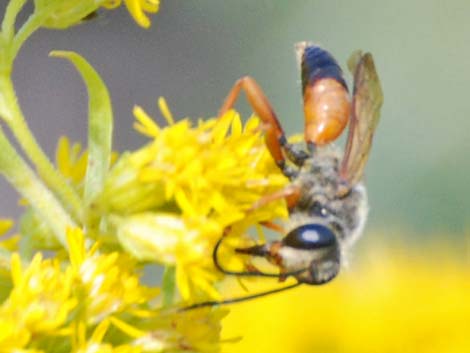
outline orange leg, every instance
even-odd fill
[[[269,221],[263,221],[259,223],[261,224],[261,225],[267,228],[282,234],[284,235],[285,233],[285,231],[283,227],[273,222]]]
[[[301,191],[299,187],[292,185],[288,185],[288,186],[271,194],[264,196],[254,203],[250,210],[253,211],[266,205],[272,202],[282,198],[286,199],[287,205],[289,209],[293,208],[297,203],[301,195],[300,196]]]
[[[232,271],[224,268],[219,261],[218,254],[218,250],[224,239],[230,232],[231,227],[227,226],[222,235],[216,244],[213,250],[212,256],[215,267],[220,271],[226,274],[242,276],[253,276],[274,277],[278,278],[282,281],[290,275],[293,273],[282,273],[278,274],[274,273],[264,273],[260,271],[255,267],[249,266],[246,271]],[[286,199],[289,209],[295,206],[300,196],[300,188],[296,186],[290,185],[272,194],[264,196],[251,207],[250,211],[253,211],[269,203],[282,198]],[[239,253],[250,254],[256,256],[268,256],[268,255],[273,247],[279,247],[280,243],[279,241],[274,243],[261,245],[257,245],[247,248],[238,248],[234,250]],[[278,232],[285,234],[285,229],[282,227],[270,221],[259,222],[261,225]]]
[[[285,141],[284,132],[270,103],[260,87],[252,77],[246,76],[236,81],[226,98],[219,112],[219,116],[221,116],[233,107],[240,93],[241,88],[245,91],[249,103],[256,114],[262,121],[266,128],[266,133],[265,138],[268,149],[278,165],[282,166],[285,164],[285,160],[280,143],[280,141]]]

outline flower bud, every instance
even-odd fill
[[[45,12],[46,18],[42,25],[44,27],[54,29],[63,29],[78,24],[86,17],[98,9],[98,8],[105,0],[81,0],[79,1],[75,0],[35,0],[35,13]]]

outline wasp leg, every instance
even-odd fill
[[[279,274],[261,272],[255,269],[248,271],[232,271],[227,269],[222,266],[219,260],[218,253],[220,247],[224,239],[230,233],[230,227],[227,227],[213,249],[212,256],[214,265],[218,270],[227,275],[250,276],[284,278],[288,276],[295,275],[305,270]],[[286,199],[288,207],[292,208],[296,205],[300,195],[300,188],[290,185],[283,189],[262,198],[252,206],[248,212],[251,212],[269,203],[282,198]],[[281,226],[269,221],[259,223],[271,229],[284,233],[284,230]],[[263,256],[260,253],[268,251],[267,247],[260,245],[259,248],[259,256]],[[242,253],[254,248],[239,249],[235,251]],[[257,254],[251,253],[253,255]]]
[[[270,273],[264,273],[257,270],[251,271],[234,271],[228,270],[222,266],[219,260],[218,255],[218,251],[224,239],[230,231],[230,227],[227,227],[223,234],[217,242],[213,250],[212,254],[213,262],[216,268],[223,273],[229,275],[245,276],[250,277],[250,276],[265,277],[270,277],[279,278],[280,274]]]
[[[281,226],[273,222],[269,221],[263,221],[258,224],[260,224],[265,227],[272,230],[282,234],[285,234],[285,229]]]
[[[217,242],[213,250],[212,256],[215,267],[221,272],[228,275],[232,275],[244,277],[259,277],[282,278],[286,278],[289,276],[295,276],[307,270],[306,268],[289,272],[277,273],[268,273],[262,272],[256,269],[252,269],[251,271],[235,271],[229,270],[223,267],[220,262],[218,256],[218,252],[220,247],[228,232],[224,230],[224,233]],[[235,250],[239,253],[246,254],[256,256],[263,256],[263,257],[269,253],[268,245],[259,245],[248,248],[240,248]]]
[[[304,164],[305,160],[309,158],[310,154],[303,149],[297,144],[293,144],[289,143],[285,137],[284,137],[279,140],[279,142],[286,155],[289,160],[297,166],[300,167]],[[285,173],[284,174],[289,177],[290,176]]]
[[[277,164],[283,174],[292,181],[292,180],[296,179],[299,173],[299,170],[289,165],[284,161],[280,162],[277,163]]]
[[[271,194],[264,196],[254,203],[251,207],[249,211],[253,211],[266,205],[272,202],[283,198],[286,200],[288,208],[291,209],[296,205],[301,195],[300,194],[301,192],[299,186],[289,185],[288,186]]]
[[[282,170],[285,163],[285,159],[282,151],[281,140],[285,140],[284,132],[270,103],[260,87],[252,77],[246,76],[236,81],[226,98],[219,112],[219,116],[221,116],[226,112],[232,108],[242,89],[244,90],[248,101],[256,115],[260,118],[265,126],[266,132],[265,137],[267,146],[271,154],[276,162]]]

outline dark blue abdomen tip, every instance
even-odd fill
[[[317,80],[325,78],[331,78],[336,80],[342,84],[347,90],[347,86],[344,80],[341,68],[331,54],[327,51],[317,46],[313,45],[311,46],[307,46],[303,52],[301,64],[302,76],[302,88],[304,92],[307,85],[313,85]]]

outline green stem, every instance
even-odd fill
[[[164,270],[162,282],[163,307],[167,307],[172,305],[174,301],[175,291],[176,286],[175,281],[175,274],[176,270],[174,266],[166,266]]]
[[[8,181],[30,204],[44,219],[50,226],[59,241],[66,247],[66,230],[67,228],[76,226],[68,214],[62,207],[51,191],[39,180],[33,171],[27,164],[18,154],[6,137],[4,133],[0,130],[0,167],[0,171]]]
[[[25,4],[27,0],[10,0],[7,6],[1,28],[2,32],[6,39],[10,39],[13,37],[15,29],[15,24],[16,18],[18,14],[21,10]]]
[[[9,126],[27,156],[34,164],[40,176],[48,187],[57,195],[62,203],[71,214],[75,220],[81,220],[81,201],[78,195],[70,186],[59,172],[54,167],[40,147],[28,127],[17,101],[17,100],[11,79],[0,76],[0,113]],[[3,156],[6,151],[2,151]]]
[[[38,13],[33,13],[28,19],[22,26],[14,38],[12,42],[11,49],[11,57],[13,61],[24,42],[38,29],[39,29],[43,22],[44,22],[44,18]],[[13,62],[10,64],[13,65]]]

